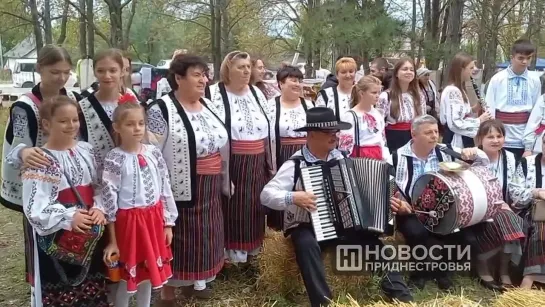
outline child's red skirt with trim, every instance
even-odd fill
[[[127,289],[129,293],[136,292],[139,283],[143,281],[149,280],[153,288],[161,288],[172,276],[171,264],[172,256],[171,248],[166,245],[164,230],[163,206],[160,201],[152,206],[128,209],[125,210],[121,209],[117,212],[115,225],[117,242],[120,254],[119,259],[122,270],[121,279],[127,282]]]

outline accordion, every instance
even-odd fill
[[[330,161],[324,164],[301,167],[301,179],[304,191],[313,193],[317,198],[317,210],[310,213],[316,239],[320,242],[344,237],[350,232],[368,231],[381,234],[391,231],[389,223],[392,216],[390,210],[390,198],[395,190],[395,183],[390,175],[391,167],[387,162],[366,158],[345,158],[345,159]]]

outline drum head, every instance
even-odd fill
[[[416,213],[417,218],[422,222],[426,229],[434,233],[443,234],[451,234],[457,227],[457,213],[455,192],[448,184],[444,177],[436,173],[428,173],[419,177],[416,181],[413,188],[411,197],[413,210],[430,213],[431,214],[420,213]],[[432,216],[433,212],[436,216]]]

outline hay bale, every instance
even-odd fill
[[[348,302],[334,302],[330,307],[417,307],[440,307],[444,306],[455,307],[480,307],[484,306],[477,302],[473,301],[466,298],[462,294],[458,296],[452,295],[447,295],[440,297],[436,297],[435,299],[423,302],[401,303],[395,303],[377,302],[370,304],[360,304],[353,298],[349,294],[344,300]]]
[[[493,306],[496,307],[515,307],[538,306],[543,306],[545,299],[545,292],[540,290],[513,289],[509,291],[502,293],[494,303]]]
[[[294,250],[290,239],[284,237],[282,233],[278,232],[268,231],[264,239],[263,251],[259,257],[260,276],[257,285],[258,289],[271,293],[287,296],[304,293],[304,285],[296,262]],[[372,282],[370,275],[338,275],[334,273],[333,263],[334,259],[334,249],[322,253],[328,283],[335,296],[361,292]]]

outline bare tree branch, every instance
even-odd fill
[[[94,22],[92,22],[92,24],[96,34],[102,38],[106,43],[110,44],[110,39],[96,26]],[[84,17],[87,22],[89,22],[89,20],[86,14],[75,4],[71,1],[67,0],[72,7],[82,16]],[[103,0],[106,2],[109,0]]]
[[[7,11],[1,10],[0,11],[0,16],[2,15],[6,15],[20,19],[29,23],[33,23],[34,22],[30,19],[23,16],[12,13]]]

